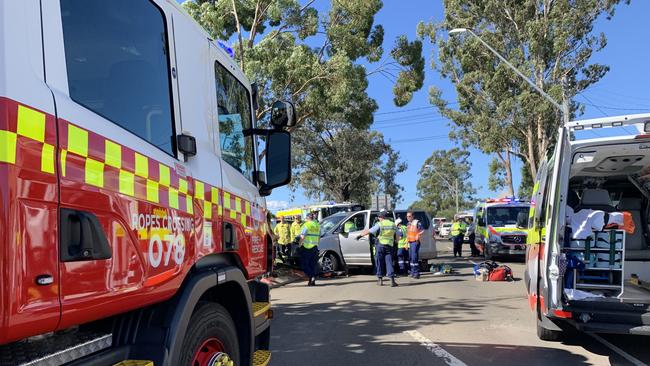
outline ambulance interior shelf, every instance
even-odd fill
[[[623,273],[624,269],[625,231],[616,229],[605,229],[598,231],[593,231],[591,235],[583,239],[571,239],[568,246],[562,247],[563,256],[566,267],[564,274],[564,287],[573,291],[565,292],[570,297],[575,296],[577,290],[591,293],[595,297],[618,297],[622,295],[624,290],[624,278]]]

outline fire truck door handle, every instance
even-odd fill
[[[60,257],[62,262],[75,261],[82,261],[108,259],[112,257],[112,251],[105,234],[98,219],[94,214],[88,212],[61,208],[60,213]]]
[[[224,250],[229,251],[237,249],[237,243],[236,232],[234,227],[232,223],[224,222],[223,227],[223,244]]]

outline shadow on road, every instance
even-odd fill
[[[272,337],[273,365],[290,365],[307,363],[311,366],[320,365],[359,365],[372,364],[395,365],[445,365],[443,361],[404,332],[433,325],[449,325],[463,323],[472,323],[483,318],[485,306],[497,306],[505,312],[516,309],[512,304],[513,297],[494,299],[488,304],[479,299],[439,297],[435,299],[421,298],[400,298],[400,306],[387,302],[373,302],[355,299],[332,302],[280,304],[275,305],[275,326]],[[491,344],[490,339],[498,338],[499,334],[485,333],[486,344],[445,343],[440,346],[469,365],[497,364],[502,365],[547,365],[551,364],[570,365],[588,365],[586,358],[568,351],[551,348],[508,345],[508,339],[502,340],[504,344]],[[462,281],[459,279],[437,279],[418,283],[449,281]]]
[[[468,365],[524,365],[528,366],[539,365],[591,365],[587,358],[582,355],[575,354],[565,350],[553,348],[528,346],[508,345],[507,341],[502,344],[472,343],[440,343],[439,345]]]

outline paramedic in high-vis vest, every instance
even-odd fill
[[[386,211],[381,211],[378,215],[378,221],[373,227],[368,230],[366,230],[356,237],[357,240],[366,235],[371,234],[377,236],[376,254],[375,258],[376,262],[378,282],[379,287],[383,285],[383,275],[387,276],[391,281],[391,287],[398,287],[394,277],[395,275],[393,265],[392,251],[396,236],[397,229],[394,222],[386,217]]]
[[[315,286],[318,252],[318,247],[320,239],[320,224],[314,219],[314,215],[311,213],[307,215],[307,219],[302,228],[300,239],[302,247],[300,249],[300,256],[301,266],[305,274],[308,278],[308,286]]]
[[[414,214],[412,211],[408,211],[406,216],[408,221],[407,226],[407,237],[410,262],[410,276],[415,279],[420,279],[419,258],[420,240],[421,236],[424,232],[424,229],[420,221],[414,218]]]
[[[407,227],[399,217],[396,221],[397,229],[398,242],[397,249],[397,255],[399,270],[400,275],[406,274],[408,270],[409,252],[408,240],[407,235]]]

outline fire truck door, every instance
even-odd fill
[[[175,63],[171,29],[171,17],[166,11],[168,4],[162,0],[141,0],[90,2],[78,0],[42,1],[45,40],[46,74],[56,102],[59,137],[58,162],[60,169],[60,263],[62,315],[59,328],[103,318],[138,307],[172,293],[178,288],[194,257],[194,248],[185,244],[193,241],[191,182],[176,146],[176,134],[182,131],[176,103]],[[149,288],[139,296],[133,295],[144,287]]]

